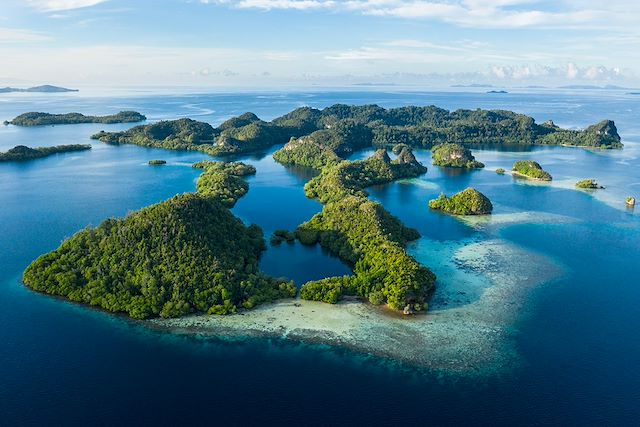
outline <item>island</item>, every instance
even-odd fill
[[[438,210],[455,215],[486,215],[492,213],[493,206],[490,200],[484,195],[478,191],[472,188],[468,188],[450,197],[442,194],[436,199],[430,200],[428,204],[430,209]]]
[[[277,230],[269,240],[273,245],[296,239],[303,245],[318,245],[350,266],[353,274],[303,283],[298,294],[301,299],[334,304],[348,297],[409,315],[425,311],[435,288],[436,275],[405,251],[408,244],[421,236],[368,197],[367,187],[418,177],[428,170],[414,157],[413,148],[430,148],[444,144],[451,163],[458,159],[463,167],[480,167],[468,149],[454,144],[543,144],[564,143],[613,148],[621,146],[615,125],[609,120],[580,131],[562,129],[549,122],[538,126],[531,117],[500,110],[458,110],[452,112],[432,106],[384,109],[376,105],[352,106],[337,104],[321,110],[303,107],[267,122],[250,112],[231,118],[217,126],[186,118],[136,126],[121,132],[99,132],[92,137],[108,144],[129,144],[175,150],[194,150],[217,156],[261,151],[274,145],[283,145],[272,156],[283,165],[311,167],[319,173],[305,184],[304,194],[322,204],[322,210],[293,231]],[[24,273],[23,282],[32,289],[141,319],[152,317],[178,317],[192,313],[227,314],[249,309],[261,303],[296,296],[297,291],[292,282],[271,277],[258,270],[258,260],[266,245],[262,231],[255,225],[244,225],[230,210],[250,189],[245,177],[255,173],[253,166],[234,162],[202,161],[192,166],[202,170],[194,193],[182,194],[119,219],[108,219],[97,227],[85,229],[61,244],[59,248],[33,262]],[[460,215],[484,215],[492,212],[492,202],[472,188],[448,198],[444,195],[429,204],[433,208]],[[353,161],[345,159],[354,152],[372,148],[376,149],[369,158]],[[525,169],[517,162],[513,172],[534,175],[527,169],[542,169],[533,161]]]
[[[436,146],[432,148],[432,163],[437,166],[463,168],[483,168],[484,164],[478,161],[476,161],[470,150],[459,144],[451,143],[444,143]]]
[[[0,88],[0,93],[24,92],[29,93],[56,93],[75,92],[79,91],[76,89],[71,89],[50,85],[43,85],[27,88],[22,88],[6,87]]]
[[[506,171],[505,170],[504,168],[497,168],[495,172],[500,175],[504,175]]]
[[[543,181],[552,181],[552,176],[548,172],[544,171],[540,164],[534,161],[526,160],[522,160],[514,163],[512,170],[512,174],[517,176],[521,176],[530,179],[538,180]]]
[[[5,125],[12,124],[18,126],[33,126],[52,125],[69,124],[92,123],[112,124],[119,123],[132,123],[146,120],[146,116],[134,111],[122,111],[116,114],[103,116],[89,116],[78,113],[54,114],[39,112],[30,112],[21,114],[12,120],[3,122]]]
[[[488,94],[507,94],[508,92],[504,90],[491,90],[486,92]]]
[[[30,160],[44,157],[59,153],[89,150],[91,149],[91,145],[85,144],[74,144],[70,145],[63,145],[48,147],[41,147],[31,148],[26,146],[20,145],[13,148],[4,153],[0,153],[0,162],[5,161],[19,161]]]
[[[294,233],[287,231],[289,230],[277,229],[273,234],[270,239],[270,245],[275,246],[280,245],[282,242],[293,243],[295,242],[296,238]]]
[[[336,144],[336,139],[315,133],[305,137],[292,140],[273,154],[275,160],[286,165],[308,166],[320,170],[320,174],[305,184],[305,195],[323,203],[323,211],[295,229],[295,236],[302,243],[308,245],[320,244],[323,248],[353,267],[353,276],[333,277],[306,283],[301,287],[300,295],[302,299],[336,303],[345,296],[357,296],[377,305],[385,305],[392,310],[402,310],[405,315],[427,310],[429,298],[435,287],[435,275],[428,269],[420,264],[404,250],[407,243],[418,238],[419,234],[416,230],[406,227],[379,204],[369,200],[365,188],[369,186],[393,181],[398,179],[417,177],[428,170],[417,161],[409,146],[395,147],[396,159],[392,160],[385,149],[379,149],[366,160],[349,161],[343,160],[336,154],[336,150],[343,150],[342,143]]]
[[[155,159],[154,160],[150,160],[148,163],[149,165],[154,166],[161,165],[165,165],[167,162],[165,160]]]
[[[376,105],[353,106],[338,104],[320,110],[304,106],[268,122],[251,113],[246,113],[228,120],[216,127],[206,123],[184,118],[137,126],[122,132],[99,132],[91,137],[109,144],[133,144],[142,146],[176,150],[195,150],[211,155],[223,155],[253,152],[265,150],[272,146],[284,144],[290,140],[304,137],[332,150],[337,155],[343,157],[363,148],[381,148],[404,144],[414,148],[431,148],[439,144],[452,143],[469,145],[498,144],[532,145],[537,144],[576,146],[594,148],[622,148],[622,142],[613,121],[606,120],[582,130],[563,129],[550,122],[537,124],[533,118],[524,115],[502,110],[462,110],[450,111],[433,106],[421,107],[413,106],[385,109]]]
[[[38,258],[24,271],[23,282],[35,291],[64,297],[72,301],[92,305],[111,312],[124,313],[133,318],[175,317],[194,312],[214,314],[229,314],[241,309],[249,309],[263,302],[296,296],[296,289],[292,282],[271,278],[258,271],[258,258],[266,246],[261,229],[254,225],[246,226],[229,210],[246,191],[248,186],[242,177],[256,172],[254,167],[240,163],[203,162],[196,166],[203,169],[196,193],[182,194],[119,219],[108,219],[95,228],[88,227],[62,243],[59,248]]]
[[[577,182],[576,182],[575,186],[578,188],[583,189],[604,189],[604,187],[600,185],[593,179],[585,179]]]

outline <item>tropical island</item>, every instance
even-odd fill
[[[29,93],[57,93],[74,92],[78,92],[78,89],[70,89],[62,87],[50,85],[42,85],[28,88],[24,88],[6,87],[0,88],[0,93],[24,92]]]
[[[255,225],[246,226],[230,212],[229,208],[245,193],[248,186],[242,177],[256,172],[253,167],[240,163],[203,162],[197,166],[204,170],[198,182],[197,192],[179,195],[158,204],[145,208],[122,219],[108,219],[95,228],[86,228],[67,240],[57,249],[38,258],[24,272],[23,281],[30,288],[40,292],[61,296],[73,301],[99,307],[112,312],[121,312],[138,319],[153,317],[176,317],[192,312],[215,314],[235,313],[240,308],[248,309],[263,302],[296,295],[296,289],[292,282],[271,278],[258,271],[258,259],[265,246],[262,231]]]
[[[152,159],[154,160],[149,160],[148,164],[152,166],[165,165],[167,162],[165,160],[157,159]]]
[[[543,181],[552,181],[552,176],[548,172],[544,171],[540,164],[534,161],[528,160],[522,160],[514,163],[512,170],[513,175],[521,176],[526,178],[531,179]]]
[[[484,195],[478,191],[472,188],[468,188],[450,197],[442,194],[436,199],[429,201],[428,205],[430,209],[438,210],[455,215],[486,215],[492,213],[493,206],[490,200]]]
[[[435,288],[436,276],[406,252],[406,245],[420,236],[417,231],[402,224],[381,205],[369,200],[366,187],[419,176],[428,170],[414,157],[413,148],[434,148],[435,158],[462,167],[481,167],[469,150],[457,144],[512,143],[528,145],[550,143],[549,135],[565,135],[558,140],[576,145],[622,146],[613,122],[579,131],[561,129],[550,123],[539,125],[530,117],[505,111],[461,110],[450,112],[433,106],[386,109],[374,105],[350,106],[338,104],[321,110],[303,107],[266,123],[251,112],[229,119],[217,127],[186,118],[136,126],[123,132],[101,132],[91,137],[110,144],[130,144],[176,150],[194,150],[213,155],[253,152],[284,144],[272,157],[281,164],[310,167],[319,173],[304,186],[305,195],[322,203],[322,211],[292,231],[277,230],[270,239],[273,245],[298,239],[303,245],[319,245],[351,267],[354,274],[306,282],[298,291],[301,299],[335,303],[347,296],[409,314],[425,311]],[[258,260],[266,245],[262,231],[255,225],[246,226],[229,211],[250,187],[244,178],[256,170],[247,164],[204,161],[192,165],[202,170],[194,193],[180,195],[119,219],[109,219],[95,228],[87,228],[64,242],[58,249],[37,259],[25,271],[23,281],[32,289],[138,318],[183,316],[190,313],[231,314],[267,301],[296,296],[297,290],[292,282],[267,276],[258,270]],[[492,212],[492,202],[472,188],[448,198],[444,195],[430,202],[430,207],[459,215],[484,215]],[[547,175],[536,162],[517,162],[513,172],[541,179]],[[373,147],[377,149],[367,160],[345,161],[347,154]]]
[[[536,144],[577,146],[595,148],[621,148],[622,144],[613,121],[606,120],[582,130],[562,129],[549,121],[538,125],[532,117],[503,110],[462,110],[450,111],[433,106],[421,107],[411,106],[387,109],[374,105],[352,106],[337,104],[321,110],[303,106],[269,122],[264,121],[252,113],[246,113],[228,120],[215,128],[209,124],[185,118],[137,126],[122,132],[99,132],[91,137],[109,144],[128,144],[167,149],[200,151],[210,155],[221,155],[253,152],[267,149],[274,145],[286,144],[291,138],[306,137],[330,149],[339,156],[345,156],[359,149],[390,147],[401,143],[414,148],[431,148],[440,144],[453,143],[469,145],[494,144],[532,145]]]
[[[604,187],[599,184],[593,179],[584,179],[586,180],[581,180],[577,182],[575,184],[577,188],[584,189],[604,189]]]
[[[91,145],[87,144],[74,144],[70,145],[63,145],[48,147],[41,147],[31,148],[26,146],[20,145],[13,148],[4,153],[0,153],[0,162],[5,161],[19,161],[30,160],[44,157],[59,153],[89,150],[91,149]]]
[[[436,146],[432,148],[432,163],[437,166],[463,168],[483,168],[484,164],[478,161],[476,161],[470,150],[459,144],[451,143],[444,143]]]
[[[101,116],[84,115],[79,113],[54,114],[39,112],[30,112],[21,114],[12,120],[3,122],[5,125],[12,124],[18,126],[33,126],[52,125],[69,124],[92,123],[114,124],[117,123],[132,123],[146,120],[146,116],[134,111],[122,111],[116,114]]]

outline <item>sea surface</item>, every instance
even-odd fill
[[[519,362],[517,369],[473,377],[425,370],[337,348],[269,339],[230,340],[179,336],[151,330],[141,323],[30,292],[19,282],[23,269],[32,261],[81,229],[194,189],[200,171],[191,168],[191,163],[207,158],[204,154],[102,144],[88,139],[95,131],[125,129],[132,125],[83,124],[26,128],[0,125],[0,152],[17,145],[39,146],[92,143],[91,151],[61,154],[28,162],[0,163],[0,425],[120,425],[139,424],[174,425],[269,425],[286,422],[298,425],[448,425],[638,425],[640,409],[640,215],[624,206],[625,196],[640,198],[640,103],[637,97],[614,91],[534,92],[499,94],[452,92],[314,92],[284,93],[119,93],[115,96],[87,94],[0,94],[0,122],[27,111],[109,114],[126,109],[141,111],[150,121],[187,117],[215,124],[249,110],[267,121],[300,106],[325,107],[333,104],[434,105],[450,109],[465,108],[507,109],[529,114],[539,122],[550,119],[562,127],[581,128],[607,118],[615,121],[626,148],[613,151],[590,151],[577,148],[538,147],[522,150],[488,147],[473,152],[487,167],[483,170],[463,172],[431,166],[429,151],[415,152],[430,170],[421,178],[370,188],[369,195],[408,225],[418,229],[423,237],[409,247],[409,252],[440,275],[433,310],[472,303],[482,291],[481,287],[457,299],[442,296],[446,289],[455,289],[458,272],[451,265],[451,248],[496,239],[547,260],[563,273],[533,288],[512,326],[514,346]],[[321,210],[321,205],[304,197],[303,186],[314,172],[283,167],[271,160],[272,151],[236,158],[255,165],[258,173],[249,179],[250,191],[232,211],[244,221],[261,225],[267,238],[276,228],[292,229]],[[286,244],[266,250],[260,267],[270,275],[290,277],[298,284],[323,277],[350,273],[347,266],[319,249]],[[442,192],[451,194],[472,185],[493,200],[495,222],[478,226],[427,209],[427,202]],[[535,159],[555,177],[552,184],[532,183],[494,172],[497,167],[508,169],[518,159]],[[593,177],[607,189],[591,192],[574,190],[574,182]],[[165,159],[167,166],[149,167],[150,159]],[[364,158],[371,152],[360,152],[352,158]]]

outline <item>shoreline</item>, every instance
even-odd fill
[[[444,248],[446,258],[453,257],[441,266],[438,276],[442,277],[427,313],[413,316],[395,316],[376,306],[351,300],[342,301],[335,305],[296,299],[264,304],[251,310],[228,316],[194,315],[182,318],[149,320],[144,322],[150,328],[175,334],[237,339],[259,337],[280,339],[345,348],[358,353],[455,376],[493,376],[516,369],[522,361],[515,348],[514,339],[518,322],[526,316],[526,296],[533,287],[550,282],[561,275],[561,268],[543,256],[520,249],[498,239]],[[433,256],[434,252],[442,252],[443,248],[433,248],[433,242],[427,241],[411,249],[416,257]]]

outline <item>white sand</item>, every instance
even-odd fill
[[[265,305],[238,315],[224,316],[194,316],[186,318],[150,321],[155,327],[166,328],[176,333],[232,337],[265,336],[342,346],[358,351],[456,375],[487,375],[503,372],[516,366],[519,360],[512,343],[513,330],[524,309],[526,292],[534,286],[558,276],[562,271],[543,257],[513,247],[499,240],[454,247],[445,245],[434,250],[434,241],[413,246],[412,251],[417,258],[433,256],[439,250],[438,288],[430,311],[426,314],[408,317],[389,313],[377,307],[358,302],[348,301],[335,305],[299,300],[291,300]]]

